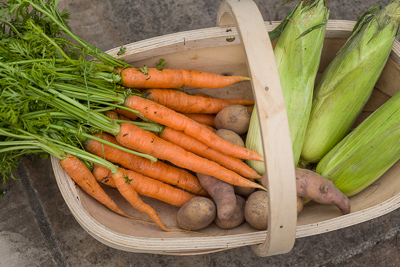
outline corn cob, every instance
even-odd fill
[[[400,159],[400,91],[380,107],[358,126],[330,151],[317,165],[316,172],[333,182],[335,186],[347,196],[349,197],[358,193],[375,181]]]
[[[389,55],[394,41],[398,33],[400,14],[399,0],[394,0],[377,15],[368,14],[362,17],[356,25],[352,35],[323,73],[315,88],[311,114],[301,155],[301,161],[316,163],[327,153],[348,133],[371,94],[375,84],[381,73]]]
[[[327,20],[329,15],[324,0],[302,0],[294,8],[275,48],[274,53],[279,73],[288,118],[294,157],[294,164],[297,165],[302,147],[311,108],[314,84],[316,75],[319,67],[320,59],[325,33]],[[253,112],[246,142],[248,148],[262,153],[262,149],[257,116],[256,112]],[[263,163],[259,163],[248,161],[247,163],[261,174],[265,172]]]

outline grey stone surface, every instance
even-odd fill
[[[0,198],[0,267],[19,266],[247,266],[398,266],[400,262],[400,210],[358,225],[320,235],[297,239],[293,250],[287,254],[263,258],[257,257],[249,246],[200,256],[176,256],[130,253],[113,249],[99,242],[83,230],[71,214],[59,191],[52,172],[50,161],[46,160],[25,160],[18,173],[21,180],[9,182],[6,186],[0,184],[0,192],[6,188],[10,191]],[[177,32],[215,26],[218,8],[221,1],[157,0],[116,1],[108,0],[87,1],[81,0],[60,0],[60,7],[69,9],[72,17],[71,28],[79,36],[104,50],[152,37]],[[387,4],[389,0],[382,1],[374,0],[354,1],[330,0],[331,19],[341,19],[356,20],[364,10],[376,4]],[[256,1],[265,20],[281,20],[294,4],[278,7],[282,0],[258,0]]]

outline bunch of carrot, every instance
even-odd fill
[[[118,214],[128,217],[102,189],[98,182],[116,187],[123,197],[136,209],[146,214],[164,231],[172,230],[165,226],[154,209],[143,202],[138,194],[152,197],[173,205],[181,206],[188,200],[197,196],[208,196],[192,172],[210,175],[237,186],[265,189],[246,178],[259,179],[259,175],[239,159],[263,161],[263,157],[257,153],[229,142],[214,134],[211,123],[196,122],[192,114],[212,116],[226,106],[240,102],[250,106],[255,103],[247,100],[223,100],[202,95],[192,96],[178,90],[166,89],[187,86],[218,88],[249,79],[245,77],[221,75],[181,69],[139,69],[113,58],[72,34],[67,25],[67,14],[57,12],[57,1],[28,0],[17,4],[7,0],[1,7],[0,31],[3,38],[0,44],[0,71],[1,107],[0,138],[4,139],[0,155],[10,155],[17,162],[20,155],[46,152],[58,158],[62,167],[73,180],[86,192]],[[17,166],[2,169],[3,175]],[[88,54],[96,59],[90,62],[85,59]],[[141,90],[126,89],[127,85]],[[74,42],[67,40],[65,36],[70,37]],[[146,90],[142,88],[163,88]]]

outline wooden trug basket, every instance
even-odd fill
[[[296,238],[320,234],[357,224],[391,212],[399,207],[400,199],[400,162],[396,164],[378,180],[362,192],[350,198],[352,211],[349,215],[341,215],[336,206],[313,204],[306,205],[298,219],[296,213],[296,199],[295,180],[289,129],[278,74],[268,33],[277,26],[279,22],[264,22],[256,4],[250,0],[246,1],[228,0],[221,5],[218,15],[218,27],[177,33],[149,39],[127,45],[125,54],[118,57],[135,66],[146,65],[151,68],[163,57],[170,68],[184,68],[223,74],[248,76],[253,80],[220,89],[184,88],[190,93],[204,93],[223,98],[250,98],[256,101],[262,135],[268,178],[269,208],[269,231],[257,231],[246,223],[225,233],[213,223],[199,234],[175,232],[164,232],[154,224],[142,221],[127,219],[112,212],[77,187],[60,166],[57,159],[52,158],[52,165],[60,191],[75,218],[88,233],[101,242],[113,248],[133,252],[178,255],[191,255],[209,253],[227,249],[251,245],[259,257],[285,253],[291,250]],[[371,97],[358,121],[360,122],[398,91],[400,87],[400,45],[396,40],[389,59]],[[351,33],[355,22],[329,20],[320,66],[320,73],[324,70]],[[177,228],[176,215],[178,208],[143,196],[144,201],[149,204],[157,211],[167,227]],[[148,219],[145,215],[133,210],[115,189],[104,188],[121,208],[131,215]],[[116,58],[119,47],[107,52]]]

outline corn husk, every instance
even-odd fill
[[[315,89],[311,115],[301,156],[302,161],[316,163],[338,143],[348,133],[371,94],[375,84],[381,73],[389,55],[394,41],[398,31],[400,14],[399,1],[397,0],[391,3],[375,17],[370,14],[363,17],[356,26],[352,35],[324,72]]]
[[[319,65],[328,17],[328,13],[324,0],[309,0],[305,1],[300,1],[293,10],[285,27],[282,32],[275,48],[274,53],[280,77],[288,119],[294,157],[294,164],[297,165],[302,147],[306,128],[311,109],[314,84]],[[256,112],[253,112],[246,141],[246,148],[262,153],[261,137],[259,131],[258,121]],[[251,161],[246,162],[261,174],[265,172],[263,163]]]
[[[317,165],[316,172],[328,179],[334,182],[335,186],[347,196],[350,197],[360,192],[380,177],[395,163],[400,159],[400,92],[391,98],[359,125],[328,153]]]

